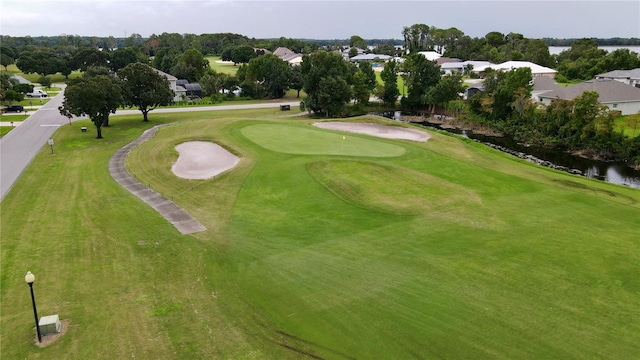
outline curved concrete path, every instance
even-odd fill
[[[140,183],[126,170],[125,161],[128,154],[132,149],[153,137],[159,128],[171,124],[165,124],[151,127],[143,133],[140,138],[118,150],[112,157],[109,162],[109,171],[111,175],[119,184],[153,208],[180,231],[184,235],[204,231],[207,229],[184,210],[171,201]]]

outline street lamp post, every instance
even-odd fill
[[[25,280],[29,286],[30,290],[33,308],[35,321],[36,328],[39,344],[41,341],[41,333],[39,328],[37,311],[36,306],[33,290],[33,284],[35,280],[35,277],[29,270],[25,276]]]

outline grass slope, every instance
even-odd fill
[[[426,144],[314,129],[306,119],[268,119],[274,112],[200,114],[152,114],[152,122],[188,121],[160,129],[154,138],[132,151],[126,163],[138,178],[186,209],[209,229],[205,232],[183,237],[152,210],[117,185],[108,175],[107,164],[111,154],[153,124],[142,124],[139,117],[114,117],[101,142],[69,125],[56,132],[57,155],[49,155],[45,147],[2,203],[1,352],[6,358],[41,358],[64,353],[66,358],[208,359],[213,358],[472,358],[476,359],[551,358],[638,358],[637,335],[640,331],[640,246],[636,238],[640,219],[640,192],[533,166],[475,143],[436,133]],[[174,145],[191,140],[214,141],[243,158],[237,167],[211,180],[184,180],[172,175],[170,168],[177,155]],[[35,288],[40,316],[56,313],[71,322],[67,334],[43,350],[32,345],[33,328],[28,289],[22,278],[28,269],[37,276]]]

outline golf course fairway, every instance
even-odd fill
[[[55,133],[56,155],[45,146],[2,202],[0,255],[1,281],[0,353],[3,359],[127,359],[549,359],[640,359],[640,191],[539,167],[469,140],[428,130],[432,137],[427,142],[387,139],[313,127],[313,118],[269,118],[272,113],[228,113],[217,115],[195,113],[154,114],[148,124],[138,116],[114,116],[101,141],[76,129],[91,125],[88,121],[62,127]],[[206,227],[207,231],[184,236],[150,207],[118,185],[109,175],[108,162],[113,154],[155,124],[174,122],[129,153],[126,167],[136,179],[177,204]],[[191,141],[209,141],[241,158],[235,167],[208,180],[178,178],[170,169],[178,157],[175,145]],[[34,290],[39,316],[59,314],[65,332],[46,346],[34,346],[34,318],[24,274],[30,270],[36,277]],[[401,125],[375,116],[343,120]]]

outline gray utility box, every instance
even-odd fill
[[[45,316],[40,318],[39,325],[41,335],[45,335],[59,333],[61,330],[61,323],[57,314],[55,315]]]

